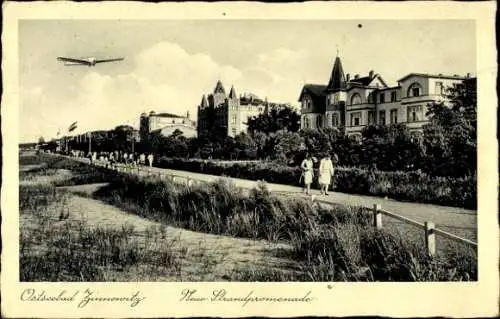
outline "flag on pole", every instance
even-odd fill
[[[77,128],[77,123],[79,122],[75,122],[71,124],[68,129],[68,132],[71,132]]]

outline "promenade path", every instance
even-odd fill
[[[328,196],[321,195],[319,190],[312,190],[312,194],[316,196],[317,199],[343,205],[371,207],[375,204],[380,204],[383,209],[420,222],[431,221],[435,223],[436,227],[441,229],[477,242],[477,211],[461,208],[428,204],[398,201],[379,197],[349,194],[337,192],[330,192]],[[196,173],[184,171],[152,167],[151,174],[158,174],[173,175],[208,182],[212,182],[221,178],[221,176]],[[306,196],[303,192],[302,188],[289,185],[266,183],[271,192],[289,195],[290,196]],[[258,181],[227,177],[232,181],[236,187],[250,189],[257,186]],[[385,220],[391,217],[384,217]]]
[[[337,204],[353,206],[360,206],[372,208],[374,204],[380,204],[383,209],[414,220],[423,223],[426,221],[434,222],[437,228],[477,242],[477,211],[463,208],[444,206],[429,204],[399,201],[391,199],[385,199],[380,197],[350,194],[335,192],[330,192],[328,196],[321,195],[319,190],[312,190],[312,194],[316,196],[317,199]],[[145,175],[147,170],[151,169],[151,174],[158,175],[173,175],[183,178],[189,178],[204,182],[215,182],[222,176],[204,174],[185,171],[153,167],[141,167],[140,176]],[[294,186],[281,184],[267,183],[268,188],[271,192],[296,197],[305,197],[302,188]],[[249,180],[229,177],[225,177],[232,181],[236,187],[247,189],[253,188],[257,186],[258,181]],[[384,216],[384,219],[391,222],[397,222],[389,217]],[[132,172],[138,173],[135,168]]]

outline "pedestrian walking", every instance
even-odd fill
[[[153,159],[153,155],[151,152],[147,157],[149,167],[152,167]]]
[[[313,170],[313,162],[312,157],[308,152],[305,159],[302,162],[301,166],[302,172],[301,179],[303,179],[304,185],[304,191],[305,189],[307,195],[310,195],[310,186],[313,180],[314,173]]]
[[[334,173],[334,168],[329,154],[327,154],[321,159],[319,169],[319,176],[318,181],[320,185],[321,190],[321,194],[328,195],[328,189],[333,177]]]

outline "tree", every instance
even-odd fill
[[[236,159],[240,158],[249,159],[255,159],[257,156],[257,143],[253,140],[251,136],[245,133],[240,133],[235,137],[234,142],[235,140],[234,150],[236,154]]]
[[[283,164],[296,164],[297,158],[305,149],[305,145],[303,139],[298,132],[290,132],[285,130],[281,130],[272,135],[270,140],[272,144],[273,150],[273,158],[279,162]]]
[[[302,130],[300,135],[304,138],[305,150],[315,156],[320,158],[327,154],[329,154],[333,151],[331,143],[329,138],[327,134],[325,134],[323,130],[319,130],[305,129],[307,130]]]
[[[252,135],[256,132],[262,132],[267,134],[276,132],[285,129],[291,132],[297,132],[300,127],[300,116],[290,105],[284,105],[286,106],[274,107],[267,113],[262,113],[255,117],[248,119],[248,130]]]
[[[430,123],[424,127],[425,169],[430,173],[435,175],[456,176],[475,174],[477,167],[477,146],[476,123],[477,106],[476,87],[475,79],[468,79],[462,84],[445,89],[449,102],[441,102],[433,103],[429,105],[427,114],[430,119]]]
[[[38,144],[42,145],[43,144],[45,143],[45,138],[44,140],[43,136],[40,136],[38,139]]]

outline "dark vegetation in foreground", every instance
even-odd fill
[[[336,206],[332,209],[324,209],[301,199],[282,198],[274,196],[268,191],[264,183],[246,193],[236,188],[228,181],[222,179],[215,183],[189,187],[152,177],[148,178],[112,173],[112,182],[94,195],[110,203],[126,208],[144,217],[198,231],[231,236],[287,242],[293,247],[293,258],[301,260],[304,266],[304,273],[295,279],[320,281],[357,280],[366,281],[473,280],[477,278],[477,260],[475,252],[465,247],[444,253],[434,259],[427,256],[422,242],[383,230],[379,231],[372,229],[372,218],[367,208]],[[255,276],[268,276],[260,270],[254,272],[245,270],[240,273]]]
[[[290,280],[311,281],[446,281],[477,280],[477,253],[465,247],[443,253],[433,258],[426,255],[423,244],[411,237],[403,237],[396,232],[378,231],[371,226],[371,217],[364,208],[337,206],[331,209],[324,209],[301,199],[285,199],[271,195],[263,183],[247,193],[237,189],[226,180],[221,180],[216,183],[193,186],[179,185],[153,177],[136,177],[99,168],[90,168],[66,159],[53,162],[56,167],[70,167],[81,174],[58,184],[63,185],[85,184],[95,182],[111,182],[93,195],[109,203],[148,218],[167,224],[171,224],[197,231],[239,237],[285,242],[292,247],[291,258],[301,261],[301,272],[291,273],[247,267],[234,272],[231,280],[252,281],[286,281]],[[78,249],[67,249],[65,254],[44,255],[44,259],[53,265],[57,263],[67,271],[74,267],[74,271],[87,267],[85,280],[101,280],[98,274],[92,271],[91,264],[103,265],[112,263],[128,265],[138,258],[149,261],[153,256],[141,256],[142,252],[126,246],[126,230],[116,233],[101,230],[96,233],[80,233],[72,242],[78,243]],[[56,198],[52,186],[39,190],[41,199],[32,199],[35,206]],[[33,261],[24,259],[21,251],[21,277],[29,280]],[[94,262],[84,265],[72,265],[77,260],[85,260],[84,255],[89,255]],[[53,252],[59,250],[58,244],[68,244],[63,239],[52,243]],[[34,190],[21,188],[21,193],[32,198]],[[117,251],[121,252],[116,255],[101,256],[107,252]],[[69,236],[55,233],[51,237],[58,238]],[[165,263],[166,267],[175,267],[175,262]],[[111,245],[108,238],[117,238]],[[95,252],[101,257],[92,257]]]

